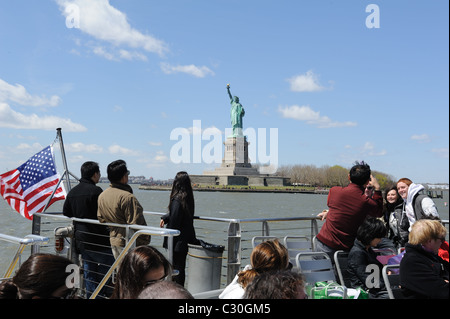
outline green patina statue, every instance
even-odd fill
[[[243,107],[239,102],[239,98],[236,96],[233,97],[230,92],[230,86],[231,85],[227,84],[227,88],[228,94],[230,98],[231,108],[230,112],[231,114],[232,136],[233,137],[242,137],[243,135],[243,130],[242,132],[243,124],[242,118],[245,114],[245,112]]]

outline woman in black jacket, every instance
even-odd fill
[[[174,277],[175,281],[184,287],[185,277],[185,271],[186,259],[188,251],[188,244],[198,244],[194,227],[193,221],[195,206],[193,192],[189,176],[186,172],[182,171],[177,173],[173,183],[170,199],[168,207],[169,213],[163,216],[160,225],[162,228],[165,224],[169,229],[176,229],[180,231],[180,235],[173,237],[173,268],[179,271],[178,275]],[[164,242],[164,247],[167,248],[167,237]]]
[[[408,240],[408,236],[409,222],[407,217],[403,210],[403,205],[404,201],[399,194],[396,185],[386,190],[385,194],[384,213],[384,219],[388,227],[388,238],[391,239],[397,249],[404,246]]]
[[[447,230],[438,220],[432,220],[422,219],[413,223],[409,237],[409,242],[405,247],[406,252],[400,263],[400,284],[402,288],[402,292],[405,298],[418,299],[425,299],[429,298],[436,299],[449,299],[449,263],[438,256],[439,248],[444,240]]]

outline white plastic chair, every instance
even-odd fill
[[[336,282],[336,278],[333,266],[330,258],[327,253],[321,252],[302,252],[296,255],[296,264],[299,270],[303,275],[307,284],[313,285],[317,282],[324,281],[332,281]]]
[[[312,247],[311,242],[307,237],[303,236],[285,236],[283,240],[283,242],[285,246],[288,250],[290,261],[294,266],[296,265],[296,261],[295,259],[298,253],[303,252],[310,252],[312,251]]]
[[[264,241],[275,239],[277,239],[277,237],[275,236],[256,236],[252,238],[252,247],[255,248],[256,246]]]
[[[390,299],[402,299],[402,294],[400,286],[400,265],[385,265],[382,270],[382,274],[385,285]]]
[[[336,269],[339,279],[339,283],[347,287],[351,287],[348,281],[348,274],[347,270],[348,264],[348,258],[349,252],[343,251],[344,250],[339,250],[335,252],[334,256],[334,260]]]

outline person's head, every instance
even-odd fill
[[[72,272],[66,270],[67,266],[73,264],[72,261],[64,257],[51,254],[36,253],[30,256],[20,267],[14,277],[10,281],[3,283],[0,289],[0,298],[5,299],[56,299],[69,298],[73,297],[75,290],[71,287],[66,286],[66,280]]]
[[[83,163],[80,169],[81,175],[81,177],[85,179],[91,180],[97,184],[100,178],[100,171],[98,163],[91,161],[86,161],[88,162]]]
[[[193,191],[190,178],[187,172],[181,171],[177,173],[173,182],[172,189],[170,196],[169,209],[170,211],[170,204],[173,199],[177,198],[181,203],[184,208],[189,210],[192,215],[194,212],[194,202]]]
[[[444,242],[447,231],[446,229],[439,220],[422,219],[417,221],[412,225],[411,230],[409,234],[409,243],[413,245],[422,245],[426,249],[433,252],[433,253],[437,254],[440,246]]]
[[[116,299],[135,299],[145,286],[164,280],[172,271],[169,261],[156,248],[149,246],[138,246],[127,253],[121,262],[117,275],[115,287],[111,298]]]
[[[364,186],[370,181],[371,177],[371,171],[370,166],[366,163],[362,162],[356,164],[350,169],[349,176],[350,181],[355,184],[360,186]]]
[[[173,281],[165,280],[146,286],[138,296],[137,299],[194,299],[191,293],[186,289],[180,285]]]
[[[263,273],[257,277],[246,287],[243,299],[305,299],[306,297],[304,286],[304,281],[303,277],[300,273],[287,270],[282,271],[272,271]]]
[[[409,178],[402,178],[397,181],[397,187],[399,195],[405,200],[406,200],[408,193],[409,186],[413,183]]]
[[[237,103],[239,103],[239,97],[238,96],[234,96],[234,101]]]
[[[111,183],[119,183],[126,184],[128,181],[128,176],[130,172],[129,172],[127,168],[126,163],[124,160],[118,160],[111,162],[107,167],[107,174],[108,178]]]
[[[399,194],[396,186],[391,186],[393,187],[388,188],[385,193],[385,201],[390,204],[395,204],[401,198]]]
[[[251,265],[251,269],[239,273],[239,282],[244,288],[257,276],[264,272],[276,270],[286,270],[289,265],[289,256],[287,248],[278,241],[278,239],[264,241],[257,245],[253,250],[250,256]]]
[[[356,238],[365,246],[376,247],[374,246],[378,245],[382,238],[386,236],[387,230],[383,222],[379,219],[371,217],[367,217],[364,221],[359,227],[357,231],[357,235]]]

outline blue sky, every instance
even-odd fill
[[[252,146],[258,148],[251,161],[268,164],[260,154],[276,156],[278,165],[340,165],[349,168],[355,160],[365,160],[374,169],[391,175],[395,178],[408,177],[417,182],[449,182],[449,7],[447,0],[424,1],[350,0],[343,1],[203,0],[84,0],[10,1],[0,0],[0,173],[15,168],[56,138],[56,127],[61,127],[70,171],[79,176],[79,166],[86,160],[99,161],[104,177],[108,163],[119,158],[127,161],[131,174],[162,179],[172,178],[180,169],[196,175],[221,165],[201,158],[200,163],[194,163],[194,152],[213,146],[216,155],[230,125],[230,103],[225,86],[230,83],[232,94],[238,96],[245,109],[244,128],[258,133],[258,129],[266,129],[266,139],[270,141],[270,128],[277,130],[277,145],[261,144],[262,134],[256,134]],[[188,133],[190,151],[187,162],[180,162],[171,152],[185,140],[170,137],[178,128]],[[221,141],[199,139],[208,129],[219,134]],[[188,150],[183,147],[178,155]]]

